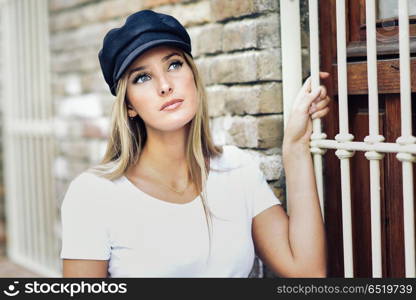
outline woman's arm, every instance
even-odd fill
[[[283,150],[283,161],[286,172],[286,184],[290,203],[290,216],[289,218],[281,205],[272,206],[256,216],[253,220],[252,230],[253,238],[256,247],[257,253],[262,260],[273,272],[282,277],[326,277],[326,254],[325,231],[317,194],[312,161],[309,148],[287,145],[288,148]]]
[[[63,259],[63,278],[68,277],[72,278],[79,277],[88,278],[86,277],[102,278],[106,278],[108,273],[108,260],[97,260],[75,259]]]
[[[280,205],[272,206],[253,218],[252,233],[257,253],[264,263],[270,267],[277,275],[284,277],[326,277],[326,248],[325,229],[321,213],[311,154],[309,148],[309,142],[312,129],[312,119],[325,116],[328,112],[329,99],[326,94],[326,89],[322,86],[310,93],[310,80],[307,80],[295,100],[284,137],[283,148],[283,161],[286,177],[286,184],[290,206],[290,218]],[[329,73],[321,73],[321,77],[327,77]]]

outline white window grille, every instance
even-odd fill
[[[416,138],[412,136],[410,68],[409,23],[409,5],[407,0],[398,0],[399,32],[401,127],[402,133],[395,143],[386,143],[383,136],[379,134],[378,111],[377,61],[376,52],[376,0],[366,0],[368,84],[369,93],[368,97],[369,107],[369,135],[362,141],[353,141],[354,137],[349,131],[348,122],[347,65],[346,55],[345,0],[336,0],[337,37],[337,47],[339,122],[340,132],[335,136],[335,140],[326,139],[326,134],[321,132],[321,120],[314,120],[311,141],[311,151],[313,155],[318,191],[322,212],[324,207],[322,157],[327,149],[337,149],[336,154],[340,161],[341,176],[344,270],[344,277],[354,277],[353,264],[351,209],[350,158],[358,151],[365,151],[365,156],[370,162],[370,172],[372,265],[373,277],[382,277],[380,206],[380,161],[386,153],[397,153],[396,157],[402,163],[405,255],[405,277],[416,277],[415,262],[415,231],[413,181],[413,164],[416,160]],[[290,101],[295,98],[298,89],[301,85],[301,71],[298,67],[301,61],[301,52],[300,43],[297,37],[301,32],[299,20],[299,0],[280,0],[281,11],[282,65],[284,107],[285,121],[290,111]],[[312,88],[320,85],[319,74],[319,47],[318,0],[309,0],[310,62],[312,81]],[[290,215],[290,202],[288,202],[289,213]]]
[[[57,215],[52,172],[52,163],[54,158],[53,109],[50,92],[48,5],[48,0],[2,0],[0,6],[2,33],[2,90],[1,99],[3,111],[4,165],[5,192],[6,200],[7,254],[11,260],[43,276],[54,277],[60,276],[59,244],[54,230]]]

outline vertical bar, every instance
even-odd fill
[[[6,227],[8,236],[7,247],[7,254],[12,255],[18,252],[21,245],[19,238],[20,224],[18,218],[19,205],[18,205],[14,178],[16,178],[14,164],[16,161],[15,153],[14,138],[10,133],[10,124],[16,112],[14,101],[10,101],[12,91],[16,90],[16,79],[12,70],[12,57],[11,48],[5,45],[15,45],[16,41],[15,27],[12,20],[17,20],[15,4],[7,0],[1,8],[2,19],[1,19],[3,31],[3,41],[7,41],[7,43],[1,43],[4,56],[3,62],[5,67],[5,74],[10,74],[12,83],[4,85],[5,96],[2,102],[4,115],[4,124],[3,128],[4,146],[3,160],[5,164],[5,174],[11,174],[4,176],[5,186],[13,188],[6,190],[6,214],[8,218]]]
[[[410,136],[412,131],[411,104],[411,91],[410,60],[409,31],[408,0],[399,0],[398,4],[399,22],[399,34],[400,80],[400,90],[401,114],[401,126],[402,136]]]
[[[22,188],[26,191],[25,204],[28,210],[28,235],[26,238],[29,242],[28,256],[31,260],[35,260],[36,244],[36,239],[37,235],[36,228],[36,214],[33,197],[34,193],[33,178],[33,168],[31,150],[31,131],[27,131],[22,134],[22,139],[24,140],[25,148],[23,149],[25,157],[25,169],[22,170],[25,177],[25,184]],[[24,42],[23,53],[24,53],[25,61],[24,69],[26,97],[24,99],[24,108],[25,115],[19,127],[24,124],[31,124],[33,95],[33,72],[31,58],[31,49],[32,47],[30,33],[30,24],[31,14],[29,10],[29,1],[22,1],[22,7],[24,18],[20,21],[22,25],[22,34]]]
[[[30,256],[32,243],[31,238],[32,234],[31,229],[31,209],[30,204],[28,201],[28,186],[27,173],[26,171],[28,166],[27,157],[27,143],[26,134],[21,129],[21,125],[27,118],[27,112],[28,108],[27,105],[29,94],[27,87],[25,86],[22,90],[23,98],[22,96],[19,108],[21,112],[21,116],[17,121],[18,135],[21,142],[21,150],[22,160],[21,158],[22,165],[20,169],[21,178],[22,182],[21,187],[23,196],[20,200],[25,212],[25,233],[24,238],[26,242],[25,252],[25,256]],[[21,21],[19,23],[19,31],[21,39],[21,43],[22,53],[20,65],[21,65],[21,84],[27,83],[31,79],[27,72],[27,56],[25,50],[28,46],[24,35],[25,29],[25,24],[26,16],[24,6],[24,0],[19,0],[20,7],[19,7],[22,17]]]
[[[299,0],[294,0],[290,1],[284,0],[280,0],[281,30],[282,65],[283,97],[285,114],[284,117],[284,126],[286,127],[287,122],[292,103],[302,85],[302,71],[301,38],[300,13]]]
[[[40,145],[42,154],[41,159],[43,167],[42,170],[42,178],[44,195],[44,203],[45,213],[47,217],[45,221],[46,225],[46,255],[48,258],[48,268],[56,270],[60,270],[60,263],[57,237],[54,230],[57,219],[57,215],[56,211],[57,207],[56,198],[54,192],[52,170],[53,160],[56,156],[55,154],[54,139],[51,131],[47,135],[41,136]],[[50,66],[49,56],[48,15],[48,5],[47,1],[42,1],[38,6],[38,17],[40,29],[39,31],[44,33],[39,38],[41,45],[42,61],[41,66]],[[52,124],[53,108],[50,91],[50,73],[48,68],[42,70],[43,75],[40,84],[42,93],[41,96],[42,102],[40,114],[43,121]]]
[[[385,155],[374,151],[369,151],[365,153],[365,157],[370,161],[370,191],[371,197],[370,201],[371,211],[371,221],[372,253],[372,274],[374,278],[382,277],[382,267],[381,244],[381,223],[380,190],[380,166],[379,162]]]
[[[379,122],[378,99],[378,87],[377,64],[377,54],[376,35],[376,31],[375,0],[366,0],[366,21],[367,55],[367,71],[368,79],[369,101],[369,115],[370,123],[369,121],[370,135],[366,138],[368,143],[375,143],[384,141],[384,137],[379,134]]]
[[[353,152],[339,149],[335,153],[340,160],[341,168],[341,176],[342,198],[342,217],[343,239],[344,268],[344,278],[350,278],[354,277],[353,262],[353,251],[352,228],[351,205],[350,182],[350,167],[349,158],[353,156]]]
[[[36,46],[36,33],[34,25],[34,19],[36,18],[36,14],[34,14],[33,7],[35,5],[35,1],[27,1],[25,4],[28,16],[27,19],[27,28],[25,34],[26,38],[30,46],[26,51],[28,52],[28,67],[30,68],[28,73],[32,79],[28,84],[30,95],[28,109],[28,123],[33,129],[37,129],[37,112],[39,104],[37,93],[38,79],[40,76],[36,67],[37,62],[38,60],[36,56],[37,51]],[[38,178],[37,174],[38,168],[36,168],[36,149],[35,144],[36,134],[36,130],[28,132],[28,149],[30,176],[29,181],[30,193],[29,200],[31,203],[32,208],[31,212],[32,220],[32,234],[33,252],[31,257],[33,261],[39,262],[41,253],[40,248],[41,233],[39,225],[40,220],[39,215]]]
[[[21,200],[23,195],[20,182],[21,166],[21,161],[22,157],[21,152],[21,142],[20,138],[12,129],[14,125],[20,117],[21,113],[20,108],[21,97],[23,96],[18,84],[20,79],[18,76],[20,72],[11,72],[14,78],[13,82],[15,94],[9,96],[12,96],[8,103],[13,103],[14,109],[9,129],[10,137],[12,141],[13,149],[13,153],[16,153],[14,163],[16,168],[12,167],[14,172],[14,177],[11,179],[14,185],[16,196],[15,200],[17,210],[15,219],[21,222],[16,222],[18,225],[18,234],[17,238],[19,242],[16,250],[15,255],[25,253],[26,243],[25,237],[26,227],[26,218],[24,207]],[[21,57],[20,40],[20,27],[16,21],[20,19],[19,6],[19,1],[10,2],[10,6],[12,6],[14,11],[13,27],[14,31],[14,36],[12,37],[14,44],[14,49],[17,49],[16,53]],[[12,55],[11,60],[11,64],[16,66],[16,70],[21,70],[21,63],[16,60],[16,55]],[[17,96],[16,101],[13,101],[13,96]]]
[[[416,156],[408,153],[398,153],[396,157],[402,162],[403,186],[403,201],[404,235],[405,259],[405,277],[410,278],[416,278],[415,265],[415,224],[414,213],[413,174],[413,165],[416,161]]]
[[[46,212],[49,217],[47,221],[48,234],[49,238],[48,251],[48,255],[50,259],[50,264],[53,268],[53,263],[58,264],[56,269],[60,268],[59,254],[56,248],[57,242],[57,237],[55,233],[56,211],[57,205],[52,182],[53,183],[54,179],[51,174],[52,170],[53,160],[56,156],[54,152],[54,139],[50,134],[42,139],[42,143],[44,156],[45,167],[43,175],[44,181],[44,189],[46,192],[46,197],[47,201],[45,205],[47,208]],[[52,110],[53,107],[50,92],[50,72],[45,72],[44,82],[42,83],[44,104],[42,114],[44,119],[46,119],[50,122],[52,122],[53,111]],[[48,32],[48,6],[46,1],[43,1],[39,15],[42,16],[38,19],[42,22],[42,28]],[[46,33],[42,38],[44,51],[49,50],[48,46],[49,44],[49,37]],[[43,65],[50,66],[49,55],[45,55],[44,57]]]
[[[337,46],[338,88],[339,110],[339,123],[340,133],[336,135],[335,139],[339,142],[345,142],[352,141],[354,137],[349,133],[348,114],[347,69],[346,40],[345,0],[336,0]],[[355,154],[351,151],[343,150],[337,150],[335,153],[340,160],[341,176],[342,205],[343,250],[344,256],[344,277],[349,278],[354,277],[353,262],[352,218],[351,211],[351,194],[350,171],[350,158]]]
[[[39,159],[41,163],[40,174],[40,179],[42,194],[41,198],[42,200],[42,215],[43,223],[42,221],[45,248],[44,253],[46,266],[52,266],[51,262],[54,258],[49,241],[50,239],[54,240],[56,238],[53,234],[53,225],[49,221],[51,217],[49,212],[54,206],[50,207],[56,200],[49,195],[49,189],[52,189],[52,185],[47,183],[53,179],[45,177],[45,173],[48,174],[53,171],[50,166],[43,163],[44,156],[49,154],[43,148],[44,143],[46,142],[46,136],[41,136],[38,141],[39,145]],[[50,83],[45,77],[49,77],[49,73],[48,68],[45,73],[44,66],[49,66],[49,63],[45,61],[45,57],[49,54],[49,44],[45,41],[43,37],[48,34],[48,24],[45,24],[48,16],[44,15],[48,8],[45,1],[37,2],[37,27],[39,33],[46,32],[38,36],[39,48],[39,53],[43,53],[43,55],[39,55],[39,65],[40,73],[43,75],[39,81],[39,98],[40,102],[39,117],[44,122],[47,118],[45,111],[47,105],[51,105],[48,100],[51,99],[45,95],[45,85]]]
[[[36,192],[35,194],[37,234],[37,261],[43,265],[45,264],[47,259],[45,245],[45,218],[49,217],[44,214],[44,205],[45,199],[43,196],[44,193],[42,185],[42,178],[41,173],[43,167],[40,160],[41,152],[39,145],[39,140],[41,139],[41,135],[33,135],[33,165],[35,166],[34,171],[35,175],[33,180]],[[39,19],[38,6],[44,1],[33,1],[30,8],[32,17],[31,24],[31,32],[33,47],[33,54],[32,61],[34,64],[34,77],[37,79],[33,81],[34,85],[34,91],[33,96],[34,98],[33,123],[42,125],[41,121],[40,112],[43,105],[43,100],[40,95],[42,76],[43,78],[41,61],[42,53],[39,48],[40,46],[39,36],[43,34],[43,29],[38,27]]]
[[[318,0],[309,0],[309,16],[310,38],[310,55],[311,77],[311,85],[312,89],[316,88],[320,86],[320,78],[319,73],[320,69],[319,48],[319,27],[318,4]],[[322,156],[326,150],[314,147],[310,149],[314,158],[314,168],[321,211],[322,216],[324,217],[324,204],[323,183],[323,179]],[[313,132],[311,136],[312,140],[326,139],[326,134],[321,132],[321,120],[316,118],[313,122]]]
[[[379,135],[379,122],[378,101],[377,60],[376,37],[376,18],[375,14],[376,10],[375,0],[366,0],[366,17],[367,57],[368,86],[369,94],[369,124],[370,134],[365,138],[365,142],[370,144],[383,141],[385,138]],[[380,176],[379,161],[384,155],[373,151],[365,152],[366,158],[370,160],[370,170],[371,214],[372,253],[372,265],[373,277],[382,277],[381,244],[381,229],[380,206]]]
[[[299,0],[288,1],[286,0],[280,0],[281,33],[282,68],[282,78],[284,117],[284,127],[286,127],[287,122],[291,109],[293,99],[295,99],[298,92],[302,85],[302,68],[301,64],[302,60],[301,51],[301,40],[300,13]],[[287,213],[290,215],[290,201],[286,194]]]
[[[397,143],[403,145],[416,143],[416,139],[412,134],[412,119],[411,96],[410,52],[409,39],[409,9],[407,0],[399,0],[398,4],[399,26],[399,43],[400,65],[400,90],[401,112],[401,137],[397,138]],[[413,177],[413,167],[412,163],[416,162],[416,157],[407,153],[398,153],[397,158],[402,162],[403,194],[404,240],[405,252],[405,276],[415,278],[416,274],[415,249],[415,227],[414,210]]]
[[[346,29],[345,6],[345,0],[337,0],[336,5],[337,41],[337,51],[338,85],[339,115],[339,121],[340,133],[347,138],[341,141],[352,141],[354,137],[349,133],[348,112],[348,101],[347,78],[347,67],[346,44]]]
[[[16,0],[16,6],[17,18],[18,18],[15,23],[17,36],[17,49],[19,53],[18,57],[22,60],[17,60],[15,55],[14,58],[14,63],[16,64],[18,72],[16,78],[18,83],[17,90],[17,112],[15,121],[18,125],[21,119],[24,119],[25,113],[24,99],[27,97],[26,93],[26,89],[23,89],[18,85],[27,82],[26,73],[24,68],[25,64],[25,58],[23,50],[25,46],[23,34],[22,25],[18,20],[24,20],[22,5],[22,0]],[[19,196],[17,200],[20,206],[22,215],[23,231],[21,232],[20,239],[22,240],[23,248],[19,251],[24,255],[28,255],[29,241],[27,238],[29,234],[29,222],[28,209],[26,203],[26,188],[25,190],[26,182],[24,179],[24,173],[21,171],[25,169],[25,158],[24,151],[25,147],[23,137],[17,131],[13,132],[18,144],[16,149],[19,154],[18,162],[19,166],[17,169],[17,178],[18,184],[21,188],[19,190]]]
[[[378,113],[378,92],[377,61],[376,38],[376,30],[375,23],[376,25],[375,10],[375,0],[366,0],[366,21],[367,49],[367,61],[368,65],[367,69],[368,75],[368,80],[369,100],[370,136],[378,135],[379,130]]]
[[[311,81],[312,89],[317,88],[320,84],[319,72],[320,68],[319,49],[319,27],[318,4],[318,0],[309,0],[309,17],[310,39],[310,55],[311,59],[310,63],[311,73]],[[321,128],[320,127],[313,131],[320,132]]]

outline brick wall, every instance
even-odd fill
[[[127,16],[135,11],[148,8],[175,16],[187,29],[191,37],[194,57],[207,87],[212,131],[216,145],[233,144],[245,149],[259,160],[266,177],[276,196],[284,202],[284,181],[281,162],[281,147],[283,135],[283,119],[281,81],[279,0],[210,0],[189,1],[173,0],[49,0],[52,77],[52,90],[56,108],[58,148],[59,152],[55,167],[59,201],[63,198],[69,181],[76,175],[101,158],[105,149],[110,111],[114,98],[109,92],[101,73],[97,56],[104,36],[109,29],[122,24]],[[253,277],[261,275],[262,269],[253,270]],[[266,269],[264,275],[270,277],[275,276]]]

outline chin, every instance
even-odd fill
[[[180,129],[184,127],[192,121],[195,116],[195,113],[189,113],[189,114],[177,116],[178,117],[173,117],[162,121],[161,119],[160,119],[158,124],[155,124],[155,128],[162,131],[175,131]]]

